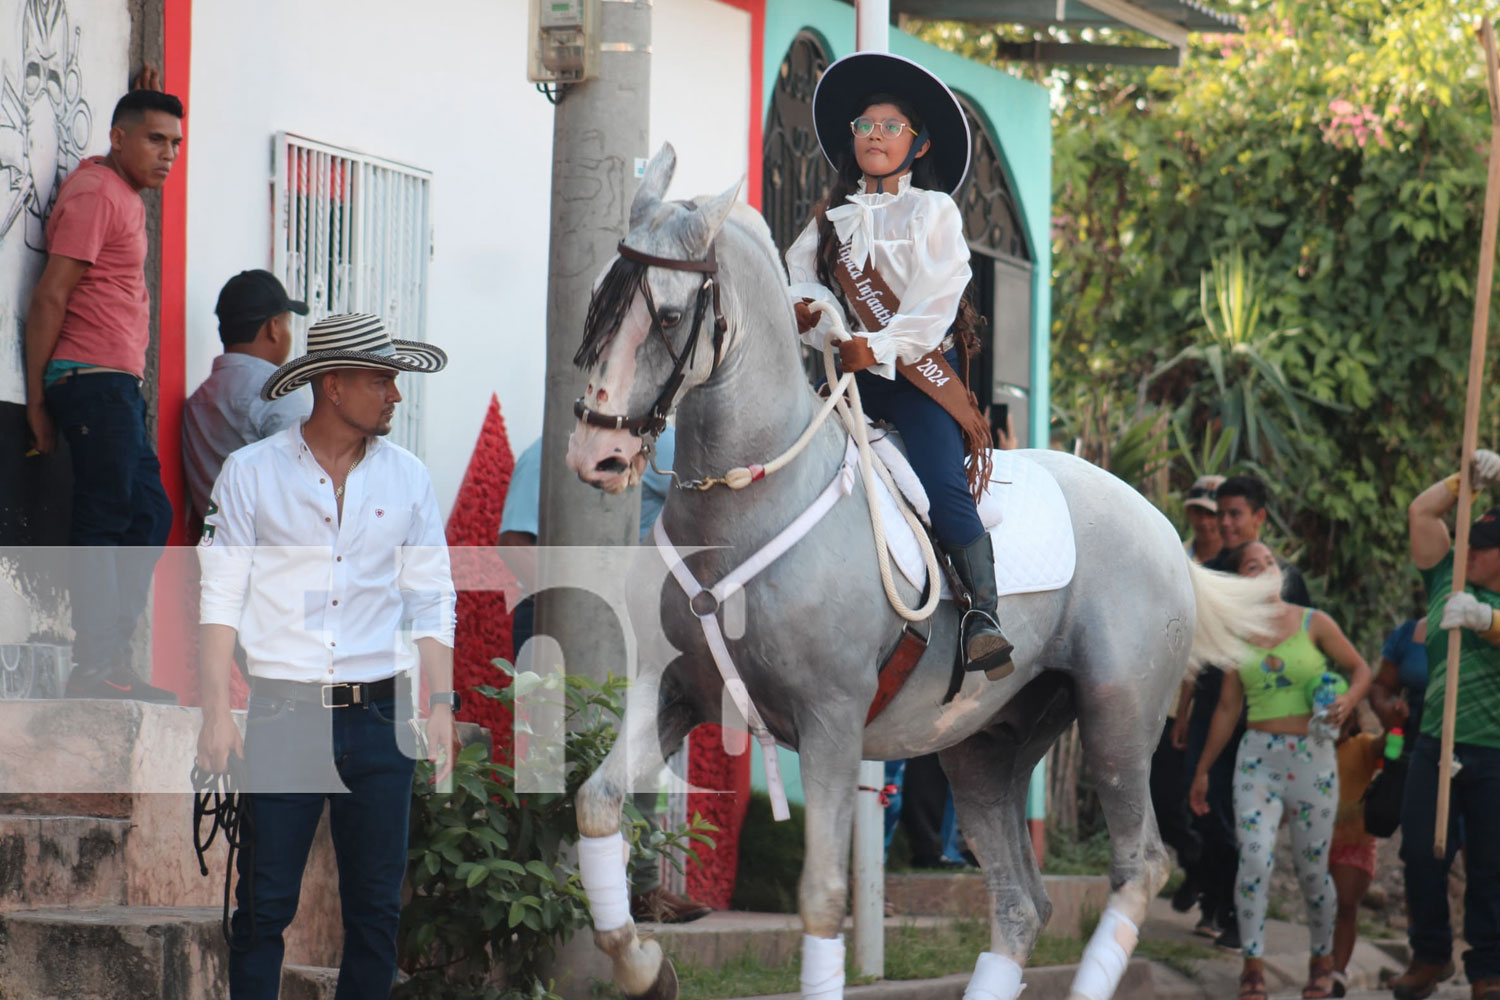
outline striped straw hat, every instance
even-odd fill
[[[343,368],[370,368],[427,373],[440,372],[447,364],[447,354],[437,347],[424,343],[391,339],[379,316],[363,313],[329,315],[308,329],[306,354],[285,364],[268,378],[261,391],[262,399],[272,400],[285,396],[305,384],[318,373]]]

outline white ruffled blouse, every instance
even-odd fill
[[[850,242],[853,259],[864,268],[872,256],[875,267],[900,300],[900,310],[880,332],[863,331],[878,363],[868,370],[887,378],[894,378],[896,359],[911,364],[939,345],[955,318],[961,298],[970,280],[969,253],[958,208],[949,194],[910,186],[910,174],[900,177],[897,193],[868,194],[861,179],[858,193],[849,196],[846,203],[827,211],[840,241]],[[814,218],[785,253],[793,302],[806,298],[839,304],[834,292],[817,281],[816,270],[818,227]],[[802,335],[805,343],[820,351],[831,322],[825,315],[816,327]]]

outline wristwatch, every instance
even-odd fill
[[[456,714],[461,706],[460,695],[455,691],[433,692],[429,698],[428,706],[430,710],[439,704],[445,704]]]

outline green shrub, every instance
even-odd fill
[[[805,809],[800,804],[790,803],[791,817],[782,823],[774,821],[768,794],[756,791],[751,797],[741,832],[737,874],[731,904],[733,909],[757,912],[798,913],[798,885],[804,858]]]
[[[579,837],[574,802],[577,789],[599,767],[615,740],[626,680],[612,676],[602,684],[578,675],[543,678],[533,674],[515,675],[509,664],[497,659],[496,666],[514,679],[507,689],[481,688],[477,692],[514,708],[517,695],[546,688],[560,695],[567,728],[565,741],[537,741],[539,755],[551,748],[566,782],[563,793],[518,795],[513,769],[490,761],[485,745],[466,746],[456,760],[451,794],[433,794],[430,785],[432,766],[421,761],[415,775],[407,881],[413,896],[404,909],[399,941],[403,968],[411,975],[394,996],[427,1000],[556,1000],[539,972],[567,937],[590,924],[587,900],[568,849]],[[627,837],[635,857],[664,851],[675,865],[690,839],[713,845],[705,833],[714,829],[697,817],[686,830],[646,832],[646,823],[626,799]],[[518,730],[525,732],[525,720],[519,715]]]

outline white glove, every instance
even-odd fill
[[[1494,617],[1494,608],[1481,602],[1471,594],[1464,592],[1450,595],[1445,605],[1440,625],[1442,629],[1464,628],[1477,632],[1486,632],[1491,629]]]
[[[1474,490],[1486,489],[1500,483],[1500,454],[1487,449],[1477,449],[1472,456],[1471,465],[1471,484]]]

